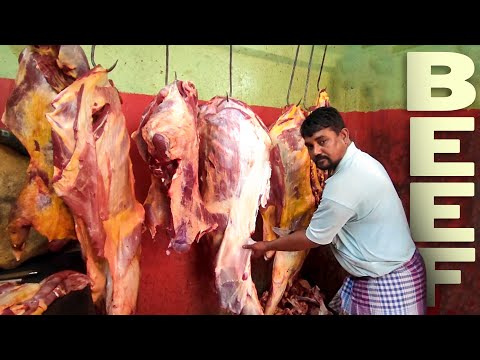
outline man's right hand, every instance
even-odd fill
[[[257,258],[264,255],[268,250],[269,252],[268,246],[268,242],[264,241],[258,241],[258,242],[250,244],[243,245],[243,249],[250,249],[253,251],[252,256],[253,258]]]

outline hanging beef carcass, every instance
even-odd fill
[[[194,241],[198,241],[205,233],[217,227],[205,210],[199,192],[198,179],[199,138],[197,129],[198,99],[197,89],[191,81],[176,81],[162,89],[144,112],[139,129],[132,134],[142,157],[148,164],[151,172],[151,184],[147,198],[144,204],[146,215],[146,224],[150,231],[152,238],[155,237],[157,225],[166,230],[170,240],[169,247],[179,252],[186,252]]]
[[[75,221],[77,234],[86,262],[88,274],[92,281],[92,298],[101,312],[105,306],[107,314],[130,314],[135,312],[140,275],[139,260],[141,249],[141,231],[144,218],[144,208],[135,198],[132,166],[129,154],[130,140],[121,106],[121,101],[117,90],[108,79],[107,70],[96,65],[90,72],[72,84],[58,95],[52,104],[55,110],[47,114],[54,136],[54,171],[53,188],[71,209]]]
[[[200,163],[199,168],[201,193],[206,207],[218,223],[218,229],[211,235],[218,248],[215,272],[217,290],[219,294],[221,307],[236,314],[263,314],[251,273],[250,250],[242,249],[243,245],[253,241],[250,237],[255,228],[259,205],[264,206],[269,194],[271,169],[269,159],[271,141],[267,129],[258,116],[244,103],[231,98],[215,97],[200,107],[199,118],[200,150]]]
[[[19,67],[13,92],[8,99],[2,121],[22,143],[30,155],[30,162],[27,172],[28,180],[11,210],[8,228],[13,248],[17,258],[21,258],[21,251],[24,247],[31,226],[50,241],[52,249],[60,247],[68,240],[76,238],[72,216],[62,200],[55,194],[52,188],[53,164],[53,156],[51,128],[44,114],[52,110],[51,103],[57,94],[64,89],[76,79],[82,76],[90,69],[83,50],[80,46],[64,46],[29,46],[24,49],[19,58]]]
[[[285,235],[294,230],[307,227],[320,200],[324,182],[324,172],[319,170],[311,160],[300,132],[301,123],[305,120],[306,113],[299,106],[291,105],[286,108],[278,119],[270,128],[269,133],[273,143],[271,155],[272,168],[271,191],[266,208],[261,210],[263,222],[263,241],[272,241],[279,235]],[[274,253],[270,252],[266,254],[267,259],[274,256],[272,275],[272,281],[267,302],[265,308],[265,314],[274,314],[287,286],[291,285],[301,269],[305,259],[308,254],[308,250],[291,252],[283,251]]]

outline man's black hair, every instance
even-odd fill
[[[301,126],[300,131],[303,138],[309,137],[318,131],[327,128],[331,128],[338,135],[345,126],[343,119],[338,110],[333,107],[320,107],[313,111],[304,121]]]

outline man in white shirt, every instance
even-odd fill
[[[339,112],[334,107],[320,107],[311,113],[302,124],[301,131],[311,158],[318,168],[329,171],[330,175],[326,181],[321,201],[307,229],[301,229],[269,242],[259,242],[243,247],[253,251],[253,256],[261,256],[267,251],[298,251],[329,244],[338,262],[349,274],[339,291],[329,304],[332,309],[340,314],[426,314],[426,276],[424,262],[413,241],[402,204],[387,172],[379,162],[366,153],[358,149],[349,137],[349,133]]]

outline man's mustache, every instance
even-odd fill
[[[330,161],[330,159],[326,156],[317,155],[314,160],[316,162],[318,162],[325,159],[326,160]]]

